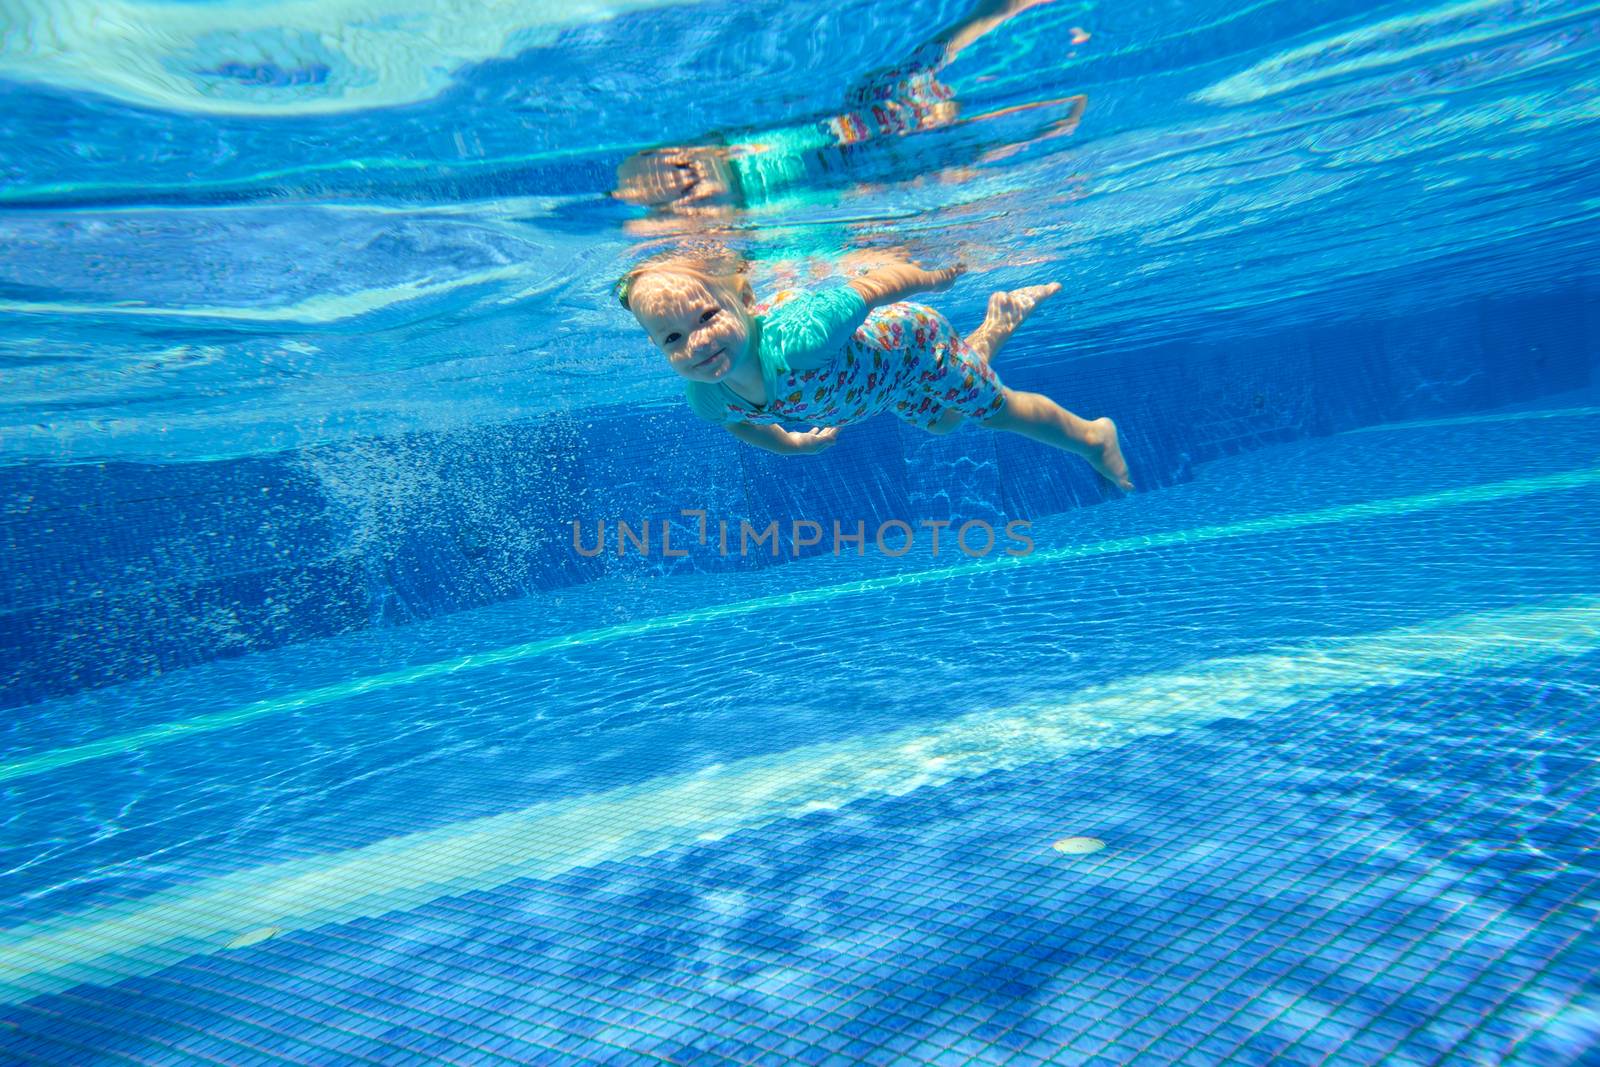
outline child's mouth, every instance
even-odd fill
[[[720,349],[713,353],[705,359],[694,365],[694,369],[698,369],[708,364],[721,355],[727,350],[725,349]]]

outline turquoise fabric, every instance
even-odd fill
[[[719,383],[688,382],[685,391],[690,407],[698,417],[707,421],[720,424],[726,421],[726,403],[722,395],[726,388]]]
[[[755,319],[754,341],[769,404],[778,393],[779,382],[795,370],[812,369],[822,365],[844,345],[868,312],[865,299],[847,284],[832,288],[805,293],[783,302]],[[758,409],[721,382],[687,382],[686,395],[693,412],[704,420],[720,424],[738,420],[727,408],[731,404],[750,412]]]
[[[807,172],[806,155],[817,150],[836,146],[838,141],[817,124],[807,126],[783,127],[755,133],[730,146],[735,151],[727,161],[747,206],[753,202],[764,202],[797,185],[803,184]]]

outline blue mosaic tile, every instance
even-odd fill
[[[1600,664],[1592,654],[1545,660],[1525,677],[1473,664],[1291,702],[1240,719],[1135,733],[1108,744],[713,833],[655,841],[549,876],[510,876],[488,887],[451,884],[234,949],[174,954],[151,972],[0,1006],[0,1054],[70,1063],[122,1053],[135,1060],[213,1056],[228,1062],[429,1062],[753,1062],[784,1054],[793,1062],[1175,1062],[1200,1047],[1219,1062],[1374,1064],[1394,1060],[1571,1062],[1595,955],[1589,901],[1600,874],[1586,856],[1594,822],[1592,691]],[[495,766],[457,751],[435,782],[426,758],[457,743],[428,724],[486,713],[496,685],[519,721],[530,716],[550,667],[537,663],[526,691],[507,673],[472,691],[427,687],[417,704],[352,701],[321,717],[270,719],[208,738],[206,749],[152,748],[6,784],[21,828],[31,819],[73,843],[84,870],[124,869],[108,892],[134,897],[185,886],[136,873],[146,855],[180,845],[202,879],[387,841],[540,802],[575,802],[773,752],[748,738],[683,764],[638,747],[626,775],[591,741],[588,761],[523,752],[498,769],[521,782],[576,765],[560,789],[505,794]],[[1437,620],[1444,600],[1581,597],[1594,571],[1592,550],[1572,537],[1530,540],[1503,510],[1439,520],[1408,518],[1387,529],[1405,549],[1367,545],[1351,560],[1323,535],[1242,542],[1220,606],[1181,598],[1201,566],[1221,567],[1230,549],[1172,550],[1170,591],[1157,561],[1141,561],[1143,587],[1173,594],[1112,632],[1184,651],[1174,662],[1116,658],[1102,676],[1081,662],[1038,693],[1048,700],[1192,661],[1180,633],[1199,619],[1213,648],[1261,655],[1228,621],[1240,604],[1304,635],[1360,641],[1371,622],[1349,631],[1286,605],[1278,616],[1250,574],[1303,553],[1323,560],[1322,606],[1346,599],[1395,623]],[[248,791],[287,778],[307,759],[342,772],[337,810],[278,837],[296,797]],[[1344,571],[1400,561],[1421,572],[1411,596],[1380,599]],[[1594,496],[1516,502],[1563,532],[1581,528]],[[780,720],[787,747],[836,744],[855,735],[816,731],[797,699]],[[1086,597],[1115,603],[1120,559],[1105,577],[1077,561],[1070,579]],[[125,806],[151,822],[119,852],[97,834]],[[1048,844],[1066,830],[1096,833],[1110,847],[1091,856],[1061,857]],[[193,751],[210,755],[219,804],[204,811],[194,800]],[[1436,544],[1473,545],[1473,570],[1438,570]],[[543,749],[561,738],[511,733],[496,747]],[[198,837],[174,844],[158,834],[181,815]],[[357,804],[363,778],[407,783]],[[1171,686],[1147,694],[1137,716],[1157,714]],[[595,730],[601,722],[567,711],[563,731]],[[619,745],[639,720],[590,734]],[[945,687],[910,680],[916,697],[932,701]],[[86,887],[72,905],[116,903]],[[382,756],[360,768],[339,762],[370,749]],[[157,785],[170,778],[187,786],[163,800]],[[850,716],[882,726],[862,700]],[[711,742],[685,729],[678,744]],[[532,823],[517,848],[540,840]]]

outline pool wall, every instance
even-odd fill
[[[0,706],[15,705],[212,660],[368,627],[418,620],[608,576],[772,566],[791,555],[719,553],[716,521],[764,526],[803,518],[871,531],[885,521],[1033,518],[1099,502],[1105,495],[1086,464],[1023,439],[968,429],[941,439],[883,417],[851,431],[826,455],[795,460],[743,447],[671,404],[649,410],[609,408],[465,431],[355,440],[267,456],[189,464],[31,464],[0,469],[0,533],[8,562],[0,586]],[[1561,293],[1473,302],[1421,315],[1237,337],[1220,316],[1214,338],[1050,365],[999,364],[1009,386],[1048,393],[1083,415],[1109,414],[1118,419],[1136,479],[1146,489],[1187,481],[1198,463],[1266,445],[1384,422],[1458,415],[1588,387],[1600,362],[1600,282],[1590,279]],[[615,522],[648,520],[657,529],[651,553],[615,551]],[[712,534],[701,547],[694,518],[681,518],[672,533],[676,559],[661,555],[658,522],[686,508],[705,509]],[[573,520],[590,548],[600,521],[607,523],[607,551],[589,558],[573,550]],[[807,553],[833,549],[828,537]]]

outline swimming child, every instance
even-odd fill
[[[616,292],[682,378],[691,407],[702,419],[722,425],[739,440],[782,455],[820,452],[836,443],[839,428],[886,411],[931,433],[949,433],[969,419],[986,429],[1007,430],[1081,456],[1119,488],[1132,489],[1115,424],[1108,418],[1083,420],[1044,395],[1005,388],[990,365],[991,358],[1036,307],[1061,288],[1054,283],[992,293],[982,326],[963,339],[939,311],[904,299],[916,293],[946,291],[965,270],[961,266],[928,271],[905,262],[878,266],[836,288],[781,292],[758,304],[744,275],[748,264],[733,254],[675,255],[644,262],[624,276]],[[786,431],[780,422],[811,422],[808,432]]]
[[[744,211],[850,179],[868,177],[860,149],[910,135],[942,129],[957,123],[1009,118],[1034,111],[1042,125],[1016,141],[988,145],[979,156],[992,160],[1020,150],[1025,144],[1073,133],[1087,104],[1083,95],[1036,101],[964,119],[953,90],[940,75],[970,45],[1015,17],[1050,0],[978,0],[971,13],[922,43],[902,62],[869,72],[847,92],[839,114],[732,136],[708,138],[705,143],[673,145],[635,153],[619,164],[614,197],[651,211],[649,219],[630,219],[624,226],[634,234],[681,233],[686,228],[700,231],[736,220]],[[892,161],[891,174],[905,171],[905,160]],[[989,137],[1007,137],[1003,128]]]

